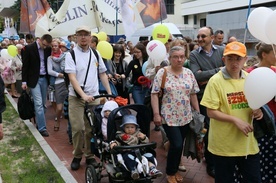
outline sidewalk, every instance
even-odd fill
[[[33,124],[26,120],[24,121],[34,135],[37,140],[53,164],[60,173],[63,178],[66,182],[72,182],[85,183],[85,158],[82,160],[80,169],[77,171],[72,171],[70,167],[71,162],[73,158],[73,146],[69,144],[67,132],[67,120],[61,118],[60,131],[54,131],[54,122],[55,114],[52,107],[51,107],[50,103],[47,103],[47,110],[46,114],[47,124],[47,129],[50,136],[44,138],[38,133]],[[206,167],[205,162],[199,163],[195,160],[184,158],[185,166],[188,171],[181,173],[183,175],[185,183],[213,183],[215,180],[206,173]],[[154,126],[155,125],[151,124],[151,130],[150,141],[154,141],[158,143],[156,150],[158,164],[158,168],[163,172],[163,176],[159,178],[154,181],[155,182],[165,183],[166,181],[165,171],[166,163],[166,154],[163,148],[160,147],[161,141],[161,133],[154,131]],[[18,99],[12,99],[10,95],[6,95],[9,99],[16,110],[17,108],[16,103]],[[104,178],[100,180],[103,183],[108,183],[108,178]],[[1,183],[1,176],[0,178],[0,183]]]

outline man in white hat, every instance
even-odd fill
[[[65,60],[65,71],[68,75],[70,80],[69,91],[69,115],[72,128],[72,137],[74,149],[73,154],[74,154],[74,158],[71,164],[71,170],[79,170],[80,164],[83,154],[86,158],[86,164],[95,164],[94,154],[92,154],[91,149],[91,145],[90,140],[92,137],[92,129],[89,123],[84,114],[85,106],[86,101],[90,105],[96,105],[100,103],[100,100],[95,100],[93,96],[99,95],[99,88],[98,79],[99,77],[108,94],[112,94],[109,86],[108,79],[106,73],[106,68],[102,59],[99,52],[95,52],[90,48],[91,36],[91,29],[86,26],[81,26],[76,29],[77,45],[73,49],[73,55],[72,52],[67,53]],[[95,55],[97,53],[99,58]],[[84,129],[84,135],[82,134]]]

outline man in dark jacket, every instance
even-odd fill
[[[22,70],[22,89],[25,90],[29,87],[34,100],[34,104],[36,120],[37,127],[42,136],[48,137],[49,135],[46,129],[45,109],[47,89],[48,85],[47,59],[51,54],[51,48],[50,48],[52,40],[52,36],[48,34],[44,34],[41,38],[30,44],[25,46],[22,56],[23,65]]]

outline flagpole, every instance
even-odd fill
[[[161,25],[162,23],[162,8],[161,5],[162,7],[162,2],[160,0],[160,15]]]
[[[246,20],[245,28],[244,39],[243,43],[245,44],[247,31],[248,28],[247,23],[250,12],[251,6],[251,0],[249,0],[249,4],[248,9]]]
[[[118,29],[118,0],[116,0],[116,37],[117,39]]]

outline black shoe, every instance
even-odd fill
[[[46,130],[39,133],[41,134],[41,135],[45,137],[48,137],[49,135],[47,131]]]
[[[159,126],[155,126],[154,130],[156,131],[160,131],[160,127]]]
[[[72,145],[73,144],[72,139],[69,139],[69,144]]]
[[[78,170],[80,167],[81,158],[74,158],[71,164],[71,169],[74,170]]]
[[[91,159],[86,159],[86,164],[89,165],[93,165],[95,167],[99,166],[98,165],[97,161],[93,158],[89,158]]]
[[[215,170],[212,168],[207,168],[207,174],[212,177],[215,178]]]

